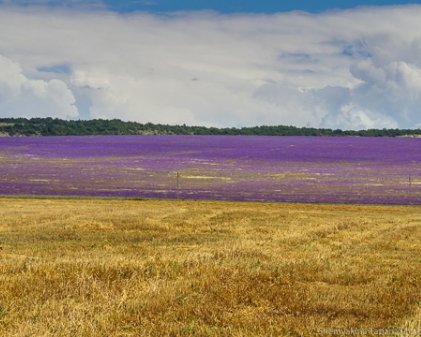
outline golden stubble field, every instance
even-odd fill
[[[420,330],[421,222],[421,207],[286,204],[158,200],[42,199],[22,199],[2,198],[0,204],[0,336],[289,336],[316,336],[345,335],[347,331],[334,329],[367,329],[364,336],[377,336],[380,328],[395,332],[403,328],[407,333],[393,335],[404,336]]]

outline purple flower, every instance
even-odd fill
[[[0,137],[0,194],[150,197],[303,202],[371,203],[400,204],[421,204],[421,138],[317,137],[208,136],[73,136],[69,137]]]

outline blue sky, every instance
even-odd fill
[[[287,1],[279,0],[265,0],[261,1],[257,0],[195,0],[128,0],[124,1],[114,0],[106,0],[105,3],[113,10],[122,12],[139,11],[165,12],[170,11],[201,10],[213,10],[224,13],[242,12],[263,13],[271,13],[298,10],[310,12],[318,12],[333,9],[340,9],[351,8],[359,6],[396,5],[402,4],[419,3],[421,1],[387,0],[322,0],[318,1],[312,0],[291,0]]]
[[[100,3],[104,5],[109,10],[121,13],[134,12],[145,12],[156,13],[180,11],[194,11],[211,10],[223,13],[273,13],[293,11],[303,11],[311,13],[318,13],[329,10],[342,9],[347,9],[364,6],[383,6],[413,4],[420,4],[421,1],[393,0],[324,0],[317,1],[313,0],[291,0],[287,1],[283,0],[215,0],[0,0],[0,4],[9,4],[22,5],[28,7],[35,5],[46,5],[52,7],[77,7],[81,8]]]

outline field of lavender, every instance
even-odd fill
[[[150,197],[296,202],[411,204],[421,204],[421,139],[413,138],[308,137],[213,136],[72,136],[68,137],[0,137],[0,195],[118,196],[123,197]]]

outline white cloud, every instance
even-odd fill
[[[288,124],[338,128],[414,127],[421,122],[419,108],[421,101],[421,5],[396,7],[376,7],[330,12],[314,15],[303,13],[288,13],[269,15],[240,14],[224,15],[211,12],[179,13],[163,16],[156,16],[143,13],[124,15],[98,10],[53,9],[38,6],[26,8],[0,7],[0,53],[22,66],[18,73],[29,83],[44,83],[52,93],[53,86],[60,86],[64,94],[46,95],[55,105],[59,104],[58,96],[62,96],[61,109],[47,111],[55,116],[76,116],[72,107],[73,94],[78,100],[81,95],[90,103],[89,116],[149,122],[224,125]],[[35,88],[28,96],[21,88],[13,104],[23,108],[26,97],[37,97]],[[8,87],[0,84],[0,97],[8,96]],[[66,64],[66,71],[59,72],[39,70],[59,68]],[[28,114],[37,104],[30,103],[23,113]],[[0,74],[0,78],[6,78],[10,86],[12,76]]]
[[[72,93],[64,82],[56,79],[48,80],[36,80],[27,78],[22,72],[22,70],[18,64],[0,55],[0,116],[29,117],[42,117],[53,116],[63,118],[70,118],[78,116],[78,111],[74,104],[75,100]]]

